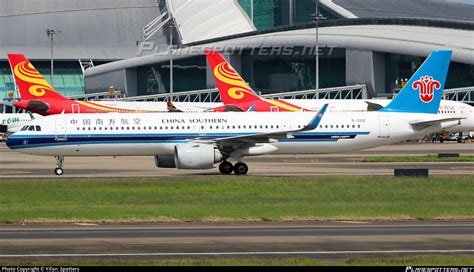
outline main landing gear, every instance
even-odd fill
[[[57,162],[57,168],[54,169],[54,173],[57,175],[62,175],[64,172],[62,166],[63,168],[64,158],[63,156],[55,156],[55,158]]]
[[[223,161],[219,166],[219,170],[221,174],[226,175],[230,175],[233,171],[235,174],[236,175],[246,175],[248,172],[248,168],[247,164],[243,163],[244,162],[239,162],[234,165],[231,163],[227,161]]]

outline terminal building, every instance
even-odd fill
[[[152,0],[123,1],[89,0],[78,1],[39,0],[32,3],[26,0],[5,0],[0,12],[0,98],[6,98],[14,88],[6,53],[24,53],[50,81],[51,40],[45,33],[46,29],[54,29],[62,32],[54,36],[54,87],[65,95],[78,95],[105,91],[111,86],[131,96],[139,96],[215,88],[214,81],[203,53],[204,48],[212,48],[222,52],[255,90],[265,94],[316,89],[316,26],[315,18],[316,4],[314,0],[201,0],[197,1],[179,0],[156,1]],[[446,88],[474,87],[474,4],[464,0],[400,0],[396,1],[386,0],[320,0],[318,21],[319,87],[325,88],[359,84],[366,84],[369,97],[392,95],[434,49],[452,49],[453,56]],[[170,67],[173,67],[173,84],[170,84]]]

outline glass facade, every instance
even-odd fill
[[[391,93],[395,90],[400,88],[402,84],[402,80],[404,81],[408,80],[421,65],[426,58],[413,56],[396,54],[386,54],[385,61],[385,79],[386,93]],[[466,64],[451,62],[449,68],[448,75],[446,81],[445,88],[447,89],[463,87],[474,86],[474,66]]]
[[[301,23],[312,22],[312,16],[315,12],[316,6],[313,0],[238,0],[238,1],[242,8],[250,18],[253,18],[253,23],[258,30],[269,29],[275,27]],[[336,19],[341,17],[338,15],[321,5],[319,7],[319,11],[322,16],[327,19]],[[253,15],[252,12],[252,3],[253,5]]]
[[[249,76],[251,86],[256,90],[264,93],[293,91],[306,90],[315,88],[315,58],[314,51],[308,50],[306,54],[302,53],[305,49],[301,47],[294,49],[293,54],[289,55],[262,55],[256,54],[249,58],[252,66],[253,74]],[[320,88],[324,88],[345,85],[345,49],[334,49],[322,48],[320,52],[319,66],[320,70],[319,77],[319,84]]]
[[[173,86],[174,92],[178,92],[194,90],[206,89],[206,73],[207,65],[205,56],[200,56],[182,60],[175,60],[173,63]],[[169,63],[164,63],[151,66],[143,66],[138,69],[138,95],[147,95],[164,93],[168,93],[170,89],[170,67]]]
[[[54,66],[54,88],[60,93],[65,96],[80,95],[84,94],[84,77],[78,63],[55,61]],[[8,62],[2,62],[0,65],[0,101],[8,97],[8,93],[14,90],[14,83],[12,73]],[[32,62],[32,63],[49,83],[51,83],[50,68],[50,62]]]

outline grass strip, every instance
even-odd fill
[[[4,223],[25,221],[30,222],[124,222],[187,221],[254,221],[331,220],[408,219],[474,219],[474,206],[471,199],[474,194],[474,177],[440,177],[418,178],[368,177],[220,177],[138,179],[98,179],[0,180],[0,222]]]

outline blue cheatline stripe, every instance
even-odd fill
[[[26,135],[14,137],[10,137],[7,142],[8,146],[12,149],[22,149],[38,147],[59,146],[81,145],[100,144],[131,144],[135,143],[139,144],[176,143],[183,143],[192,140],[213,140],[227,135],[220,134],[216,135],[182,134],[141,134],[137,135],[129,134],[120,134],[108,135],[104,134],[96,135],[76,135],[67,135],[67,138],[62,141],[56,139],[56,135],[33,135]],[[335,142],[341,139],[353,139],[360,135],[366,135],[370,132],[363,132],[350,134],[347,132],[343,133],[301,133],[295,134],[293,139],[280,140],[280,142]],[[236,135],[245,135],[250,133],[242,133]]]
[[[262,133],[268,133],[266,132],[242,132],[240,133],[208,133],[204,135],[197,133],[181,133],[169,134],[165,133],[141,134],[68,134],[67,137],[89,137],[89,135],[95,137],[148,137],[171,136],[190,136],[194,137],[199,136],[215,137],[224,136],[237,136],[250,135]],[[330,131],[328,132],[298,132],[293,135],[354,135],[367,135],[371,132],[342,132]],[[24,138],[47,137],[51,137],[62,136],[60,135],[52,134],[36,135],[38,134],[20,135],[16,135],[14,134],[8,137],[12,139],[17,138],[25,139]]]
[[[114,142],[75,142],[71,143],[65,142],[60,142],[49,144],[45,144],[29,145],[10,147],[12,149],[25,149],[40,148],[49,147],[72,146],[77,145],[81,146],[88,145],[111,145],[118,144],[116,145],[133,144],[174,144],[190,142],[185,140],[180,141],[144,141],[124,142],[120,141]],[[305,142],[337,142],[337,138],[333,140],[279,140],[278,142]]]

